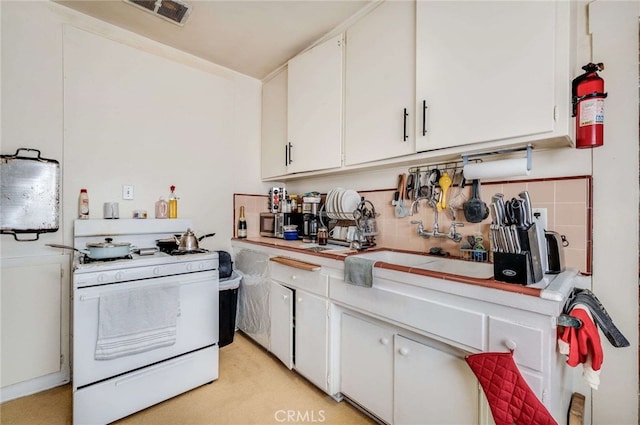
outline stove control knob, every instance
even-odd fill
[[[100,283],[104,282],[106,278],[104,274],[99,274],[97,277],[97,282]]]
[[[153,270],[153,275],[158,276],[160,275],[160,267],[155,267]]]
[[[120,271],[115,274],[115,279],[118,280],[122,280],[124,276],[124,273]]]
[[[205,266],[205,264],[203,263],[199,263],[199,270],[204,270]]]
[[[186,266],[187,271],[191,272],[192,270],[193,272],[193,264],[191,263],[187,263]]]

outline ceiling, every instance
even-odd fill
[[[374,0],[230,0],[226,1],[210,0],[183,0],[193,7],[190,17],[182,27],[139,9],[120,0],[56,0],[60,4],[109,23],[239,72],[259,79],[263,78],[326,34]]]

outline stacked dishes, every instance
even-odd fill
[[[330,219],[345,220],[355,220],[354,213],[358,208],[361,201],[360,195],[355,191],[350,189],[334,188],[328,192],[325,204],[325,208],[327,215]]]

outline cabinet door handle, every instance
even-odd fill
[[[283,295],[282,297],[284,301],[288,300],[289,296],[287,295]]]
[[[423,100],[423,109],[422,125],[423,129],[422,131],[422,135],[425,136],[427,132],[427,127],[426,114],[428,106],[427,107],[426,100]]]
[[[407,127],[407,121],[408,115],[407,108],[404,108],[403,128],[403,142],[406,142],[408,138]]]
[[[285,167],[288,166],[289,162],[289,144],[285,145]]]
[[[405,347],[403,347],[398,350],[399,354],[403,356],[407,356],[409,353],[409,349]]]
[[[379,342],[381,343],[379,344],[385,345],[385,346],[389,344],[389,339],[384,337],[382,338],[380,338]]]
[[[289,142],[288,144],[289,150],[289,155],[288,164],[291,164],[293,162],[292,157],[292,150],[293,146],[292,143]]]

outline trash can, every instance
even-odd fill
[[[236,317],[238,298],[238,290],[240,282],[243,276],[240,271],[234,270],[229,278],[219,280],[219,347],[223,347],[233,342],[236,323]]]

